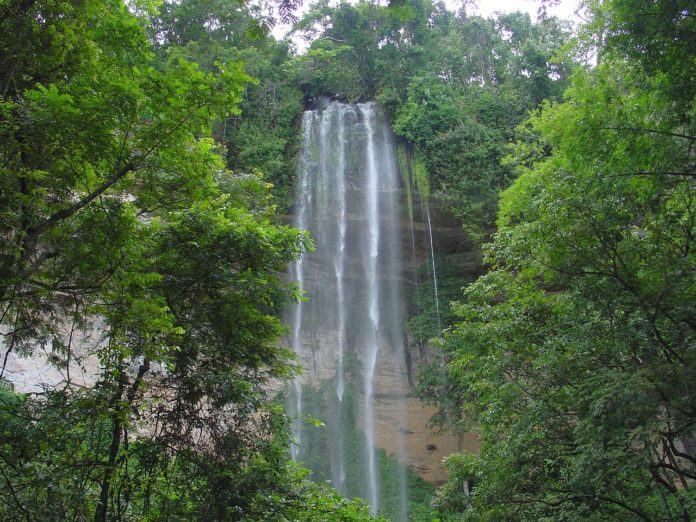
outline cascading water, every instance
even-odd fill
[[[375,461],[373,396],[374,390],[374,377],[379,345],[380,312],[378,300],[380,293],[377,266],[379,251],[379,235],[380,209],[378,205],[378,176],[375,153],[374,118],[373,106],[368,106],[365,116],[365,126],[367,130],[367,149],[366,182],[364,187],[365,201],[365,208],[367,212],[367,240],[365,262],[365,271],[367,287],[367,302],[369,322],[367,328],[367,342],[365,347],[364,396],[365,433],[367,441],[368,481],[369,501],[374,511],[378,504],[377,481],[378,479]]]
[[[345,171],[345,137],[344,133],[345,117],[345,111],[339,111],[338,124],[338,134],[337,169],[336,174],[338,225],[338,243],[334,263],[336,279],[336,305],[338,314],[337,345],[336,393],[339,404],[342,404],[345,390],[344,362],[345,338],[345,302],[344,281],[346,230],[346,203],[345,198],[346,194]],[[344,453],[343,416],[339,414],[336,418],[338,436],[336,444],[336,463],[333,467],[333,483],[339,493],[344,493],[345,472],[343,458]]]
[[[309,178],[306,174],[309,170],[309,162],[312,156],[311,152],[308,148],[311,142],[309,133],[313,127],[312,120],[315,115],[308,111],[303,117],[302,127],[303,131],[301,161],[300,173],[306,173],[301,175],[298,184],[298,209],[294,225],[301,230],[306,229],[309,218],[308,213],[311,209],[312,197],[309,187]],[[293,383],[294,400],[290,407],[293,420],[292,431],[296,444],[291,447],[291,456],[297,460],[298,450],[301,445],[301,426],[303,413],[302,406],[302,393],[301,376],[297,376]],[[299,302],[295,307],[292,323],[292,342],[293,351],[301,357],[302,351],[303,302]],[[304,256],[291,266],[291,276],[296,283],[300,292],[304,292]]]
[[[435,306],[437,328],[438,334],[442,331],[442,324],[440,312],[439,298],[437,274],[435,259],[433,237],[432,226],[430,212],[430,206],[427,201],[421,204],[424,206],[427,225],[427,231],[429,248],[430,266],[429,270],[430,278],[432,281]]]
[[[303,119],[294,226],[310,231],[316,248],[293,265],[290,273],[308,299],[296,305],[286,315],[290,333],[288,339],[304,369],[289,391],[288,410],[293,420],[293,457],[313,469],[317,478],[327,477],[342,494],[365,497],[374,513],[390,502],[399,504],[390,508],[395,519],[407,520],[406,469],[401,465],[393,476],[382,476],[382,458],[378,446],[378,424],[385,425],[376,415],[384,401],[408,394],[408,373],[405,368],[405,307],[402,293],[401,192],[392,136],[384,114],[372,103],[353,105],[325,102],[318,110],[306,112]],[[393,408],[389,411],[395,457],[404,462],[404,445],[398,428],[403,422]],[[305,414],[321,419],[327,426],[318,433],[307,428],[302,418]],[[377,381],[377,375],[389,375],[389,385]],[[395,486],[399,491],[387,500],[385,491],[394,490]]]

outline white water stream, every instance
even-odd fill
[[[341,494],[363,496],[374,514],[382,507],[385,488],[397,489],[398,519],[407,520],[408,515],[405,467],[399,466],[395,476],[382,476],[381,459],[378,447],[378,424],[384,431],[385,417],[377,418],[382,393],[392,397],[396,388],[404,397],[408,388],[406,372],[399,369],[405,356],[405,305],[403,301],[401,223],[402,197],[392,135],[385,116],[374,103],[351,105],[325,101],[319,109],[305,112],[302,123],[302,135],[293,226],[311,232],[316,248],[292,266],[291,275],[308,298],[288,311],[289,343],[305,369],[289,390],[288,411],[293,420],[292,456],[312,468],[319,478],[326,475]],[[310,436],[303,419],[306,414],[319,418],[327,425],[323,432]],[[391,436],[395,438],[392,450],[400,461],[405,461],[402,437],[395,424]],[[378,378],[388,374],[392,388],[386,391]]]

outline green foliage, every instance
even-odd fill
[[[560,54],[569,34],[568,27],[552,17],[533,24],[527,15],[513,13],[486,20],[467,16],[464,10],[455,16],[441,5],[418,0],[409,0],[384,6],[370,1],[332,6],[325,1],[317,2],[294,27],[294,33],[305,38],[310,45],[306,52],[287,61],[284,67],[292,83],[302,91],[305,105],[310,107],[321,97],[357,102],[376,99],[393,119],[396,134],[406,139],[416,153],[416,167],[421,193],[427,200],[432,195],[448,211],[457,217],[466,232],[478,243],[492,232],[498,191],[507,187],[514,177],[514,170],[501,159],[507,154],[506,145],[514,136],[514,128],[545,99],[558,99],[567,84],[572,62]]]
[[[218,124],[237,114],[250,79],[239,62],[239,53],[210,38],[208,60],[203,60],[189,32],[177,44],[159,38],[155,48],[146,37],[146,19],[155,13],[142,4],[131,11],[121,2],[107,0],[90,2],[11,2],[4,6],[0,23],[8,37],[3,41],[2,112],[0,156],[0,315],[4,363],[16,353],[32,354],[42,349],[65,380],[33,396],[18,395],[0,380],[0,517],[4,520],[258,520],[273,512],[272,519],[300,520],[306,508],[367,520],[367,510],[309,482],[288,463],[284,413],[267,398],[268,381],[293,374],[288,354],[276,341],[284,331],[278,317],[283,302],[297,298],[295,289],[281,280],[279,273],[309,245],[306,235],[277,224],[269,185],[256,174],[235,174],[225,169],[224,148],[213,133]],[[87,359],[98,364],[94,386],[82,388],[74,380],[74,374]],[[203,3],[189,2],[178,7],[204,8]],[[292,118],[281,121],[286,133]],[[99,331],[96,341],[85,334]]]
[[[485,440],[480,457],[461,455],[448,460],[453,479],[439,492],[438,505],[443,516],[455,520],[688,520],[696,510],[696,499],[690,479],[696,470],[692,442],[695,405],[688,390],[694,371],[694,244],[694,178],[692,174],[693,106],[685,107],[666,71],[653,68],[658,52],[647,45],[644,58],[626,50],[627,42],[642,41],[644,30],[633,26],[623,9],[631,2],[608,2],[596,9],[594,23],[624,24],[601,47],[601,64],[576,73],[564,104],[547,104],[531,117],[526,131],[538,136],[517,146],[510,162],[521,175],[502,196],[498,232],[486,251],[492,270],[466,289],[463,301],[454,309],[461,320],[445,337],[449,379],[460,407],[461,422],[475,425]],[[649,32],[669,20],[662,10],[653,12]],[[463,502],[464,481],[473,481],[474,493]],[[684,68],[694,73],[688,59]]]
[[[303,109],[302,93],[298,87],[288,76],[289,58],[287,45],[264,41],[254,46],[240,50],[237,56],[247,64],[246,69],[247,73],[260,80],[248,88],[240,105],[240,115],[227,119],[221,132],[227,146],[227,165],[236,172],[260,172],[272,185],[271,190],[282,214],[291,206],[294,198],[293,183],[296,167],[294,157],[297,145],[299,119]]]
[[[373,3],[363,2],[356,5],[342,3],[335,7],[330,7],[328,2],[317,2],[296,26],[295,30],[304,32],[313,42],[306,54],[297,57],[290,65],[290,72],[300,85],[307,98],[314,99],[320,96],[337,97],[349,102],[370,100],[376,95],[375,82],[379,76],[375,74],[375,64],[382,21],[386,8]]]
[[[562,24],[552,18],[533,25],[527,16],[515,13],[488,20],[440,15],[426,47],[431,59],[409,81],[406,99],[396,110],[395,132],[409,141],[424,160],[433,194],[449,212],[456,216],[469,236],[478,242],[490,233],[498,193],[514,179],[514,171],[502,160],[506,153],[506,145],[514,137],[513,130],[530,110],[547,98],[559,98],[570,68],[568,61],[553,58],[565,41],[566,33]]]
[[[696,45],[693,5],[687,0],[659,0],[647,3],[634,0],[613,0],[609,1],[589,3],[593,16],[587,28],[591,43],[600,43],[597,47],[601,56],[615,52],[624,54],[642,66],[649,75],[661,78],[661,87],[673,100],[681,102],[673,107],[672,117],[688,121],[696,91],[691,78],[691,73],[696,66],[694,62],[693,50]],[[606,39],[606,47],[601,46],[602,39]]]
[[[349,102],[361,101],[365,96],[365,88],[364,81],[355,65],[356,62],[353,49],[347,45],[338,45],[329,40],[321,40],[310,48],[307,53],[299,56],[288,63],[287,68],[288,73],[295,83],[299,85],[305,96],[311,99],[317,99],[328,94]]]
[[[265,34],[274,21],[257,12],[258,6],[252,7],[239,3],[188,0],[183,2],[164,2],[157,13],[150,16],[150,34],[155,43],[158,55],[164,59],[173,54],[180,54],[198,63],[206,71],[214,69],[217,62],[242,63],[245,73],[254,79],[245,86],[236,113],[214,122],[213,135],[225,150],[227,168],[239,173],[261,173],[272,185],[272,192],[282,213],[292,205],[292,181],[295,171],[293,158],[296,146],[297,126],[302,109],[302,93],[288,73],[289,49],[287,42],[277,42]]]
[[[436,304],[431,260],[429,259],[419,268],[418,273],[420,284],[415,290],[412,297],[412,305],[418,313],[411,314],[408,324],[408,328],[412,337],[425,341],[440,336],[442,329],[446,329],[453,325],[457,317],[450,306],[451,301],[455,301],[460,297],[462,288],[473,281],[480,272],[477,260],[469,263],[456,254],[436,254],[435,259],[437,274],[439,304],[439,317]]]
[[[123,454],[118,473],[119,496],[128,498],[129,502],[116,503],[114,514],[125,520],[214,520],[361,521],[372,520],[364,503],[344,499],[328,488],[309,481],[304,471],[287,462],[285,440],[281,438],[268,445],[243,465],[228,456],[219,461],[199,452],[187,450],[174,452],[150,439],[133,439]],[[4,484],[9,487],[16,511],[3,511],[4,520],[59,520],[92,518],[101,474],[101,465],[93,456],[108,450],[111,430],[108,411],[95,402],[91,393],[48,392],[42,402],[31,401],[4,384],[0,386],[0,429],[3,436],[0,452],[6,465],[3,469]]]
[[[399,170],[402,176],[402,180],[406,196],[407,209],[409,218],[412,221],[414,217],[414,204],[415,182],[412,165],[412,155],[410,150],[402,143],[397,143],[395,151]]]

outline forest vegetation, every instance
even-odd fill
[[[435,342],[445,359],[444,371],[425,370],[417,387],[422,400],[440,407],[434,421],[444,428],[477,431],[483,443],[480,454],[454,453],[444,463],[451,476],[417,520],[465,521],[692,520],[696,515],[696,163],[696,11],[689,0],[584,0],[585,22],[578,28],[543,13],[536,22],[521,12],[483,18],[427,0],[316,2],[298,19],[294,0],[268,5],[217,0],[0,0],[0,519],[11,521],[90,520],[378,520],[363,501],[343,498],[289,459],[289,422],[272,390],[298,372],[292,354],[281,346],[281,307],[302,297],[281,275],[287,264],[312,247],[311,236],[286,225],[292,207],[300,116],[323,96],[347,102],[376,100],[389,116],[401,149],[416,167],[415,191],[458,224],[484,259],[475,277],[458,269],[455,258],[440,257],[443,332],[433,322],[434,304],[427,291],[416,290],[408,328]],[[66,377],[65,382],[26,393],[14,389],[6,370],[12,356],[40,354]],[[269,35],[276,17],[294,23],[291,35],[308,43],[303,52]],[[83,387],[74,376],[90,360],[99,362],[93,385]],[[82,332],[98,332],[85,348]]]

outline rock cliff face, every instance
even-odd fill
[[[56,338],[60,344],[59,348],[54,347],[52,340],[37,344],[32,355],[28,356],[13,352],[7,355],[3,376],[11,382],[17,391],[24,393],[40,393],[46,388],[59,387],[70,384],[79,387],[92,387],[95,383],[99,373],[100,363],[95,353],[104,341],[102,336],[103,324],[99,318],[92,318],[87,324],[79,328],[67,321],[56,320],[57,333]],[[69,345],[71,354],[66,364],[56,365],[52,360],[58,355],[62,360]],[[0,353],[6,355],[6,348],[0,341]]]
[[[453,266],[459,278],[472,281],[482,273],[482,264],[481,253],[462,231],[453,218],[435,208],[431,209],[430,221],[423,215],[424,205],[420,205],[417,196],[413,205],[414,211],[412,227],[415,246],[410,273],[403,275],[404,287],[407,295],[412,296],[415,290],[413,275],[419,267],[432,262],[431,248],[443,259]],[[408,463],[426,480],[437,485],[446,481],[446,474],[442,466],[442,459],[452,453],[465,449],[471,452],[478,453],[481,443],[473,432],[436,432],[430,421],[436,409],[431,406],[425,406],[417,399],[409,397],[404,404],[413,434],[406,438],[410,448]],[[422,351],[412,344],[410,351],[412,383],[417,383],[420,371],[425,365],[438,360],[439,355],[436,348],[429,346]],[[440,292],[440,307],[443,311],[450,305]],[[415,313],[411,306],[411,313]]]
[[[333,102],[305,115],[294,225],[311,231],[317,248],[293,267],[292,275],[309,299],[286,313],[290,333],[286,342],[297,354],[305,370],[288,394],[289,413],[297,418],[293,431],[300,447],[293,452],[297,459],[321,468],[323,460],[316,454],[324,452],[331,465],[321,471],[342,493],[363,495],[372,505],[379,504],[379,480],[405,480],[380,476],[375,463],[374,449],[381,448],[434,484],[445,480],[441,459],[463,447],[476,452],[478,446],[474,434],[434,433],[428,423],[435,410],[420,403],[412,394],[421,366],[438,358],[432,348],[414,348],[406,330],[409,300],[417,282],[417,268],[430,259],[431,238],[438,251],[448,253],[473,272],[479,270],[479,255],[471,252],[461,232],[436,215],[432,230],[416,203],[410,216],[402,177],[397,168],[393,139],[385,118],[374,105],[349,106]],[[300,420],[308,413],[326,423],[323,436],[311,435]],[[365,489],[350,490],[350,470],[364,476]],[[351,446],[349,436],[356,427],[365,440]],[[365,461],[361,466],[354,465],[354,460]]]

